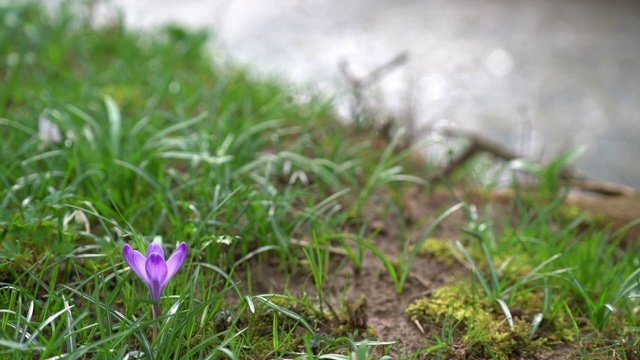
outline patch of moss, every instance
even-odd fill
[[[110,259],[118,258],[122,256],[122,251],[120,246],[113,246],[111,247],[106,247],[102,249],[103,254],[107,256],[102,257],[92,258],[88,258],[84,259],[83,264],[87,269],[94,273],[100,272],[112,266]]]
[[[502,253],[496,254],[492,254],[492,261],[496,269],[501,269],[500,272],[503,278],[507,278],[507,280],[516,280],[521,279],[529,275],[534,268],[531,264],[533,263],[530,256],[521,252],[516,252],[509,254]],[[475,257],[474,260],[480,269],[485,273],[489,272],[488,264],[483,254],[481,259],[480,255],[474,256],[475,254],[471,255]]]
[[[91,259],[85,259],[84,262],[85,267],[91,272],[94,273],[99,273],[99,272],[104,270],[105,269],[111,265],[103,258],[96,261]]]
[[[530,340],[533,317],[542,309],[542,294],[534,291],[519,294],[516,300],[511,306],[513,318],[513,329],[505,319],[505,315],[496,303],[492,303],[481,293],[474,293],[471,286],[465,282],[458,282],[435,290],[431,295],[417,300],[408,307],[406,312],[413,321],[442,325],[446,317],[451,319],[464,334],[457,341],[465,346],[464,352],[471,358],[490,358],[494,357],[499,359],[526,358],[543,350],[545,346],[556,343],[572,341],[573,337],[570,325],[561,313],[544,318],[535,336]]]
[[[572,204],[568,204],[564,203],[559,209],[561,221],[567,224],[582,216],[586,216],[584,222],[587,224],[592,225],[599,228],[604,228],[611,224],[605,215],[592,213]]]
[[[26,268],[32,267],[36,263],[36,259],[32,251],[26,250],[22,253],[13,253],[11,259],[0,258],[0,281],[9,283],[13,283],[16,279],[16,274],[20,274]],[[0,251],[4,250],[3,249],[0,243]]]
[[[451,246],[451,242],[447,239],[429,238],[423,242],[418,252],[419,255],[427,257],[433,259],[435,262],[446,265],[453,265],[458,263],[458,259],[453,254]]]
[[[247,324],[247,343],[251,345],[253,354],[251,358],[265,358],[271,355],[280,353],[301,351],[303,346],[303,338],[306,332],[299,322],[268,306],[264,305],[256,307],[255,313],[246,312],[242,322]],[[296,302],[280,298],[274,298],[269,301],[279,307],[293,312],[299,315],[314,326],[316,322],[315,315],[305,308]],[[278,336],[278,349],[274,349],[274,336]],[[273,333],[275,328],[278,333]]]
[[[470,358],[490,358],[494,357],[499,359],[530,358],[544,350],[544,343],[542,342],[529,340],[528,335],[530,330],[531,324],[523,319],[515,318],[512,330],[503,320],[498,321],[494,320],[488,324],[477,329],[473,329],[466,335],[462,338],[461,343],[466,344],[468,350],[466,355]]]
[[[433,259],[435,262],[449,266],[457,264],[460,260],[453,252],[459,251],[454,248],[448,239],[429,238],[424,241],[417,254]],[[533,270],[529,257],[525,254],[498,254],[493,256],[492,260],[495,267],[502,270],[501,273],[505,276],[513,277],[514,279],[518,279],[528,275]],[[467,250],[481,271],[486,272],[490,271],[485,256],[478,247],[473,246],[467,248]]]
[[[111,96],[116,103],[120,104],[124,103],[128,101],[133,103],[138,106],[141,102],[143,97],[143,92],[141,87],[137,86],[119,85],[112,84],[107,86],[103,87],[101,92],[103,96]]]
[[[4,259],[0,259],[0,282],[12,283],[14,280],[14,278],[13,274],[10,269],[11,264],[8,260]]]
[[[406,312],[410,317],[412,321],[418,320],[428,322],[437,323],[443,320],[445,316],[452,316],[456,321],[470,324],[476,321],[480,323],[485,323],[491,320],[492,316],[486,309],[490,308],[488,301],[485,298],[471,295],[467,284],[460,282],[437,289],[431,293],[431,296],[418,299],[407,308]]]

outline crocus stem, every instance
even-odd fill
[[[157,336],[158,326],[157,322],[155,321],[154,321],[153,328],[152,342],[155,342]],[[156,320],[158,316],[158,309],[159,311],[158,305],[154,304],[152,313],[153,319],[154,320]]]

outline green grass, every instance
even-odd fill
[[[496,217],[516,216],[512,222],[500,229],[492,223],[496,213],[484,215],[470,207],[466,209],[469,225],[461,230],[466,236],[456,243],[456,250],[471,270],[471,281],[477,284],[478,290],[473,296],[480,296],[493,305],[492,316],[514,329],[511,309],[518,308],[530,325],[522,331],[527,333],[530,340],[536,339],[538,331],[546,325],[546,332],[558,332],[543,341],[567,336],[567,325],[573,323],[576,328],[575,335],[568,338],[578,343],[578,349],[594,356],[608,358],[614,354],[624,354],[631,338],[633,346],[637,347],[638,330],[637,301],[635,297],[640,280],[639,257],[636,251],[622,250],[619,246],[620,238],[611,236],[611,231],[594,228],[580,229],[585,223],[584,216],[568,223],[561,213],[560,201],[565,194],[558,194],[558,198],[550,202],[525,193],[517,193],[508,212]],[[488,356],[493,351],[490,345],[482,344],[478,353]],[[469,328],[474,323],[467,321]],[[492,348],[497,354],[500,349]]]
[[[364,147],[344,144],[343,127],[330,117],[327,102],[317,99],[300,106],[278,81],[252,79],[244,69],[228,66],[214,69],[207,54],[205,34],[169,28],[147,37],[125,30],[120,22],[97,30],[67,8],[50,18],[34,5],[15,5],[0,7],[3,91],[0,97],[0,126],[7,135],[1,145],[2,212],[0,217],[2,269],[1,302],[8,304],[2,313],[2,353],[15,359],[30,355],[44,358],[68,353],[71,358],[106,356],[116,358],[139,351],[149,358],[214,357],[221,353],[252,359],[260,336],[251,332],[252,325],[266,309],[276,310],[271,321],[274,330],[286,332],[267,344],[289,352],[302,338],[285,334],[303,324],[311,338],[316,328],[290,309],[272,304],[270,297],[241,292],[232,273],[252,257],[280,259],[284,265],[300,262],[290,244],[292,238],[302,237],[312,227],[330,235],[351,215],[336,210],[367,169],[357,160]],[[166,291],[157,341],[149,340],[150,319],[146,288],[139,279],[132,280],[120,255],[125,241],[142,250],[151,239],[171,248],[182,239],[188,243],[190,255],[185,265]],[[61,130],[61,141],[43,140],[38,134],[38,118],[45,118]],[[216,321],[229,307],[233,313],[229,323]]]
[[[621,251],[611,232],[562,215],[560,186],[555,181],[566,156],[547,171],[535,169],[544,179],[540,197],[518,192],[500,227],[492,214],[463,202],[415,224],[403,223],[402,184],[428,185],[420,176],[422,170],[403,167],[420,146],[399,149],[400,135],[387,144],[342,125],[332,117],[329,101],[317,98],[300,105],[294,91],[276,80],[252,78],[247,70],[232,64],[212,66],[206,34],[172,27],[143,35],[126,29],[120,22],[96,30],[75,10],[64,7],[51,17],[36,5],[17,3],[0,5],[0,127],[0,301],[0,357],[9,359],[38,358],[143,358],[147,359],[280,358],[362,359],[392,355],[401,358],[447,358],[461,349],[476,358],[509,357],[518,346],[547,350],[553,341],[572,344],[577,355],[636,357],[638,349],[637,289],[640,259],[634,251]],[[333,309],[327,284],[345,266],[362,269],[364,252],[372,251],[384,263],[381,276],[389,276],[396,287],[388,291],[402,294],[422,244],[437,230],[437,226],[456,210],[466,212],[453,253],[471,269],[466,275],[417,304],[416,316],[435,330],[425,336],[421,351],[409,353],[392,339],[374,339],[358,320],[362,308],[339,298],[343,308]],[[183,240],[189,245],[188,259],[163,294],[158,319],[152,319],[148,290],[123,261],[122,249],[125,242],[142,251],[154,240],[170,252]],[[277,261],[283,274],[308,271],[309,294],[255,293],[251,288],[263,265]],[[378,232],[367,230],[371,204],[384,205],[382,216],[394,214],[401,220],[396,257],[382,252],[373,244]],[[447,293],[463,304],[482,305],[488,323],[476,323],[480,313],[457,316]],[[60,140],[39,135],[39,120],[60,129]],[[334,267],[329,250],[337,247],[347,253],[340,266]],[[408,236],[427,223],[432,225],[411,243]],[[295,240],[308,239],[311,246],[301,249]],[[154,323],[159,328],[156,339],[151,335]],[[441,308],[430,306],[443,299]]]

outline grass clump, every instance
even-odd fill
[[[368,318],[367,299],[366,295],[362,295],[354,304],[348,301],[345,302],[344,309],[338,318],[332,320],[337,324],[331,326],[332,328],[332,333],[337,336],[347,336],[354,339],[375,339],[377,338],[375,329],[368,325]]]
[[[633,310],[638,283],[637,256],[635,252],[622,251],[618,246],[619,240],[582,214],[568,222],[562,204],[565,193],[550,201],[537,202],[521,192],[507,205],[508,220],[499,227],[493,222],[495,209],[488,209],[486,215],[472,205],[465,209],[468,225],[462,229],[463,236],[452,249],[471,271],[473,285],[451,286],[436,290],[431,296],[417,301],[407,310],[412,318],[439,324],[443,332],[449,322],[459,327],[457,331],[447,331],[449,338],[438,336],[433,351],[451,351],[457,342],[466,344],[459,351],[476,351],[479,345],[481,356],[498,355],[503,358],[521,355],[518,349],[559,344],[569,344],[577,354],[615,354],[626,341],[611,339],[625,339],[628,333],[637,333],[637,313]],[[508,344],[513,345],[514,353],[510,353]]]
[[[300,319],[304,318],[309,319],[318,317],[317,313],[310,316],[303,316],[303,314],[310,315],[300,304],[283,298],[273,298],[268,300],[269,307],[266,303],[258,306],[255,313],[245,312],[243,321],[247,324],[248,330],[243,339],[252,350],[252,354],[248,355],[247,359],[254,358],[277,357],[283,356],[284,354],[304,351],[303,341],[305,333],[309,339],[313,334],[299,325]],[[315,321],[310,327],[317,328],[318,324]]]
[[[120,19],[98,29],[81,15],[83,3],[66,4],[49,14],[36,3],[17,2],[0,5],[0,79],[0,127],[6,139],[0,143],[0,236],[0,302],[7,305],[0,316],[0,354],[12,358],[66,356],[72,358],[94,357],[195,358],[249,358],[300,351],[319,354],[360,345],[328,333],[330,346],[308,347],[316,337],[313,311],[298,315],[285,304],[279,305],[252,293],[251,275],[239,286],[238,270],[249,269],[250,262],[278,261],[286,272],[300,260],[290,246],[293,238],[303,238],[315,229],[329,237],[338,237],[347,218],[361,216],[359,207],[352,211],[350,204],[364,203],[373,192],[392,183],[418,179],[403,176],[395,150],[387,152],[382,166],[375,161],[384,151],[368,151],[366,145],[344,141],[347,129],[330,115],[328,103],[315,97],[301,104],[286,85],[269,79],[255,79],[244,69],[230,64],[213,66],[206,33],[171,27],[145,34],[127,30]],[[165,311],[155,320],[150,320],[147,290],[141,281],[133,280],[121,256],[124,242],[143,250],[152,240],[167,249],[184,240],[190,250],[184,266],[167,287],[159,305]],[[266,341],[255,334],[268,322],[274,335]],[[150,340],[148,330],[156,324],[159,337]],[[349,191],[366,183],[367,195]],[[312,300],[289,299],[306,302],[302,309],[312,308]]]

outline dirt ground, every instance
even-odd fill
[[[340,300],[345,299],[352,304],[356,304],[363,295],[367,297],[366,324],[374,329],[379,341],[399,340],[401,351],[411,354],[428,347],[426,340],[433,330],[438,331],[437,327],[429,328],[417,325],[410,320],[405,311],[412,302],[427,295],[432,291],[457,278],[467,279],[470,272],[460,264],[444,265],[426,257],[418,256],[411,267],[411,273],[401,295],[396,294],[395,285],[381,260],[369,250],[365,252],[362,272],[356,274],[350,261],[337,248],[332,254],[332,263],[338,270],[335,276],[326,282],[325,296],[329,298],[335,309],[340,311]],[[277,262],[271,263],[261,262],[258,274],[253,274],[253,294],[290,292],[294,296],[299,296],[305,292],[310,296],[315,295],[313,280],[309,272],[302,271],[292,274],[285,275]],[[431,219],[413,233],[411,241],[415,241],[438,215],[458,202],[453,196],[445,192],[429,194],[422,190],[413,189],[404,194],[405,221],[416,223],[427,217]],[[373,240],[376,248],[394,260],[397,253],[401,227],[399,218],[391,214],[382,215],[372,206],[367,219],[372,226],[381,229]],[[438,238],[457,240],[460,235],[459,229],[467,224],[462,211],[458,210],[446,219],[438,228],[434,236]],[[536,359],[570,359],[575,351],[572,345],[563,345],[538,355]],[[480,207],[487,203],[486,199],[474,198],[473,202]],[[464,354],[459,358],[464,359]]]
[[[403,350],[412,353],[420,349],[423,345],[424,336],[416,325],[409,320],[404,310],[415,300],[424,296],[434,289],[448,282],[452,276],[459,274],[464,270],[461,266],[451,267],[439,264],[429,259],[418,256],[412,266],[412,271],[401,295],[396,294],[395,285],[381,260],[370,251],[365,251],[361,273],[356,274],[350,261],[336,248],[331,257],[331,262],[338,270],[326,283],[326,296],[336,311],[342,311],[340,301],[345,300],[353,306],[364,295],[367,299],[366,324],[375,330],[379,341],[399,340]],[[277,262],[261,262],[250,267],[255,270],[258,265],[261,270],[253,274],[252,289],[254,294],[290,292],[293,296],[300,296],[304,291],[310,296],[315,295],[313,280],[308,272],[301,271],[286,275]],[[399,219],[394,216],[379,218],[374,215],[375,211],[371,211],[369,222],[374,226],[382,228],[374,238],[373,245],[393,260],[397,252],[400,229]],[[455,239],[456,228],[463,220],[462,213],[455,213],[444,222],[436,235]],[[455,204],[455,200],[443,197],[424,202],[419,211],[429,214],[433,214]],[[411,217],[423,215],[415,213]],[[241,273],[238,278],[244,278]]]

